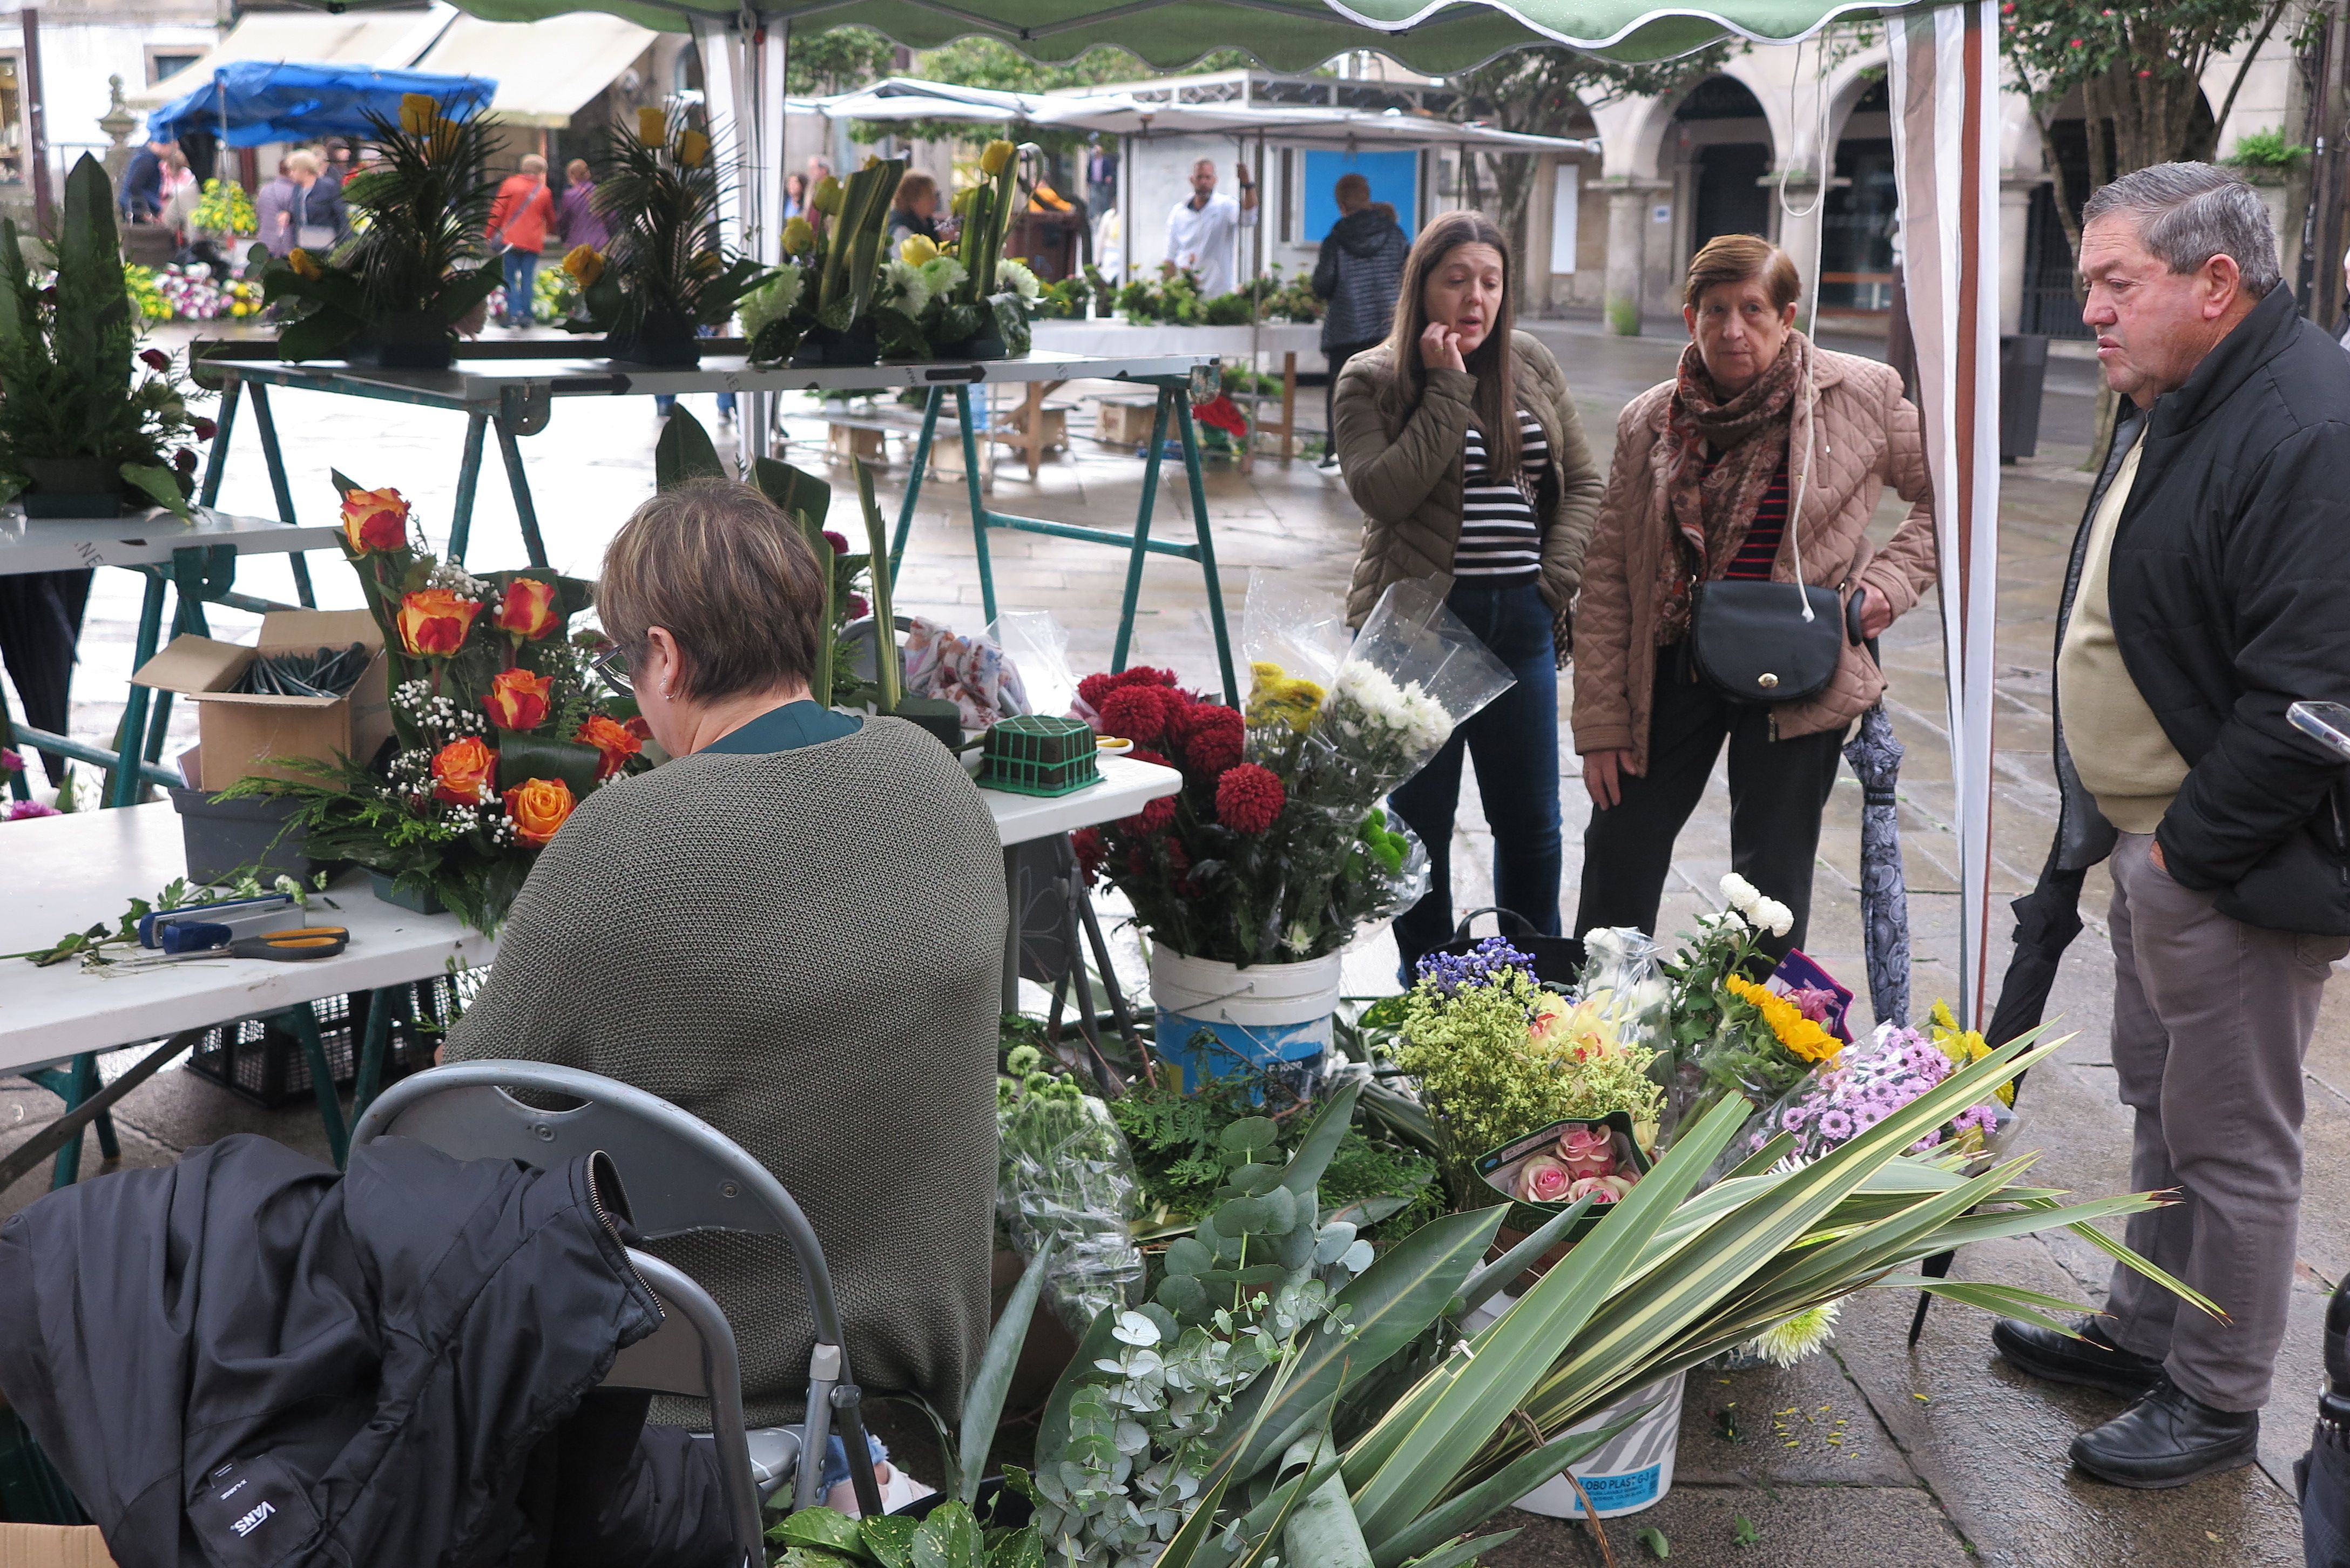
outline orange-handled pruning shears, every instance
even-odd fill
[[[348,929],[336,925],[276,930],[240,939],[229,946],[229,956],[284,961],[297,961],[338,956],[348,946]]]

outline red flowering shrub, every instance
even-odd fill
[[[1217,781],[1215,802],[1218,819],[1239,833],[1260,836],[1271,829],[1279,817],[1287,798],[1279,776],[1259,764],[1243,763],[1226,771]]]

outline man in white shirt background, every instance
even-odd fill
[[[1239,201],[1216,193],[1217,173],[1213,161],[1203,157],[1195,163],[1191,179],[1193,195],[1171,209],[1167,228],[1166,260],[1198,275],[1201,296],[1210,299],[1235,289],[1236,239],[1241,227],[1255,223],[1257,192],[1247,163],[1235,164],[1240,191]]]

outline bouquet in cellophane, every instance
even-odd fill
[[[609,643],[598,632],[568,630],[588,600],[588,585],[539,567],[477,576],[418,547],[407,503],[395,489],[368,490],[336,473],[342,502],[343,547],[384,636],[393,737],[383,755],[308,765],[314,780],[244,779],[228,793],[293,795],[303,803],[295,818],[312,858],[353,860],[390,877],[400,894],[437,900],[482,930],[495,930],[538,854],[588,792],[652,763],[643,753],[650,735],[631,701],[601,679],[597,662]]]

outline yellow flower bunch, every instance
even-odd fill
[[[708,136],[700,130],[688,129],[679,138],[677,155],[680,164],[689,168],[700,168],[708,158],[711,145]]]
[[[637,112],[638,139],[647,146],[658,148],[666,144],[668,119],[666,111],[661,106],[641,106]]]
[[[1014,158],[1016,149],[1011,140],[998,140],[987,143],[980,158],[980,167],[983,174],[991,179],[998,177]]]
[[[298,247],[290,252],[287,257],[288,265],[296,275],[306,280],[315,280],[323,275],[323,270],[317,261],[307,250]]]
[[[400,100],[399,119],[401,130],[411,135],[421,136],[431,130],[439,116],[439,103],[428,94],[404,93]]]
[[[907,265],[919,267],[936,258],[941,253],[940,246],[931,238],[919,234],[910,234],[899,245],[899,259]]]
[[[1288,676],[1281,666],[1266,661],[1254,661],[1251,666],[1253,680],[1245,715],[1248,724],[1258,725],[1281,722],[1298,734],[1306,732],[1326,694],[1324,688],[1314,681]]]
[[[1964,1067],[1990,1054],[1991,1048],[1979,1030],[1961,1030],[1946,1001],[1938,998],[1931,1008],[1929,1028],[1933,1044],[1950,1058],[1955,1067]],[[2015,1099],[2015,1086],[2012,1082],[1997,1090],[1997,1096],[2002,1104],[2012,1108]]]
[[[781,236],[783,248],[787,254],[797,255],[808,254],[814,247],[815,231],[809,221],[804,217],[795,216],[785,223]]]
[[[827,174],[818,182],[809,199],[809,206],[829,216],[837,216],[840,213],[843,198],[843,186],[837,177]]]
[[[581,243],[566,254],[561,264],[562,270],[570,275],[582,287],[592,286],[599,280],[605,268],[605,257],[591,245]]]
[[[1731,994],[1757,1008],[1781,1045],[1800,1060],[1817,1063],[1830,1060],[1843,1049],[1843,1042],[1804,1015],[1794,1002],[1734,972],[1724,979],[1723,985]]]

